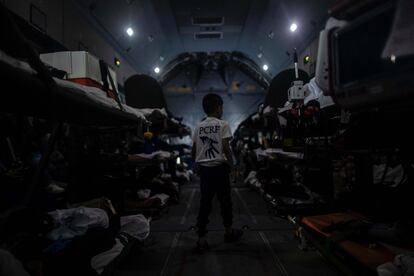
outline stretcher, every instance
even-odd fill
[[[303,232],[305,236],[326,258],[332,262],[346,275],[376,275],[376,270],[378,266],[393,260],[396,254],[388,248],[382,245],[368,241],[354,240],[349,239],[344,236],[338,238],[335,232],[331,233],[326,229],[339,224],[345,224],[364,220],[364,216],[358,213],[349,213],[336,213],[324,215],[304,217],[301,222],[304,231]]]
[[[123,104],[121,110],[118,103],[114,99],[109,97],[99,88],[87,86],[53,77],[53,81],[56,86],[55,92],[51,93],[46,83],[38,77],[37,73],[30,65],[11,56],[0,50],[0,78],[4,83],[8,83],[13,89],[13,93],[4,93],[0,106],[5,111],[11,111],[33,116],[38,116],[44,118],[52,117],[55,119],[73,123],[109,126],[116,125],[139,125],[146,121],[145,116],[138,110]]]

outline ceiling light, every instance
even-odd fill
[[[263,65],[263,70],[266,71],[269,69],[268,65],[266,64]]]
[[[296,31],[298,27],[296,23],[292,23],[290,26],[290,30],[291,32],[295,32]]]
[[[126,31],[126,33],[129,35],[127,36],[131,36],[130,37],[134,35],[134,30],[130,27],[128,27]]]
[[[303,61],[304,65],[305,64],[309,63],[310,59],[311,59],[309,55],[305,55]]]
[[[155,73],[158,74],[160,73],[160,68],[159,67],[155,67],[154,70]]]
[[[114,64],[118,67],[120,67],[121,63],[121,61],[117,58],[115,56],[114,60]]]

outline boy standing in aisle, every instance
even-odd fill
[[[194,130],[193,141],[193,148],[192,153],[199,170],[200,179],[201,197],[199,213],[197,220],[197,224],[199,240],[197,242],[197,250],[201,252],[209,249],[207,241],[205,237],[207,233],[208,218],[212,208],[212,200],[216,194],[220,204],[222,217],[225,230],[224,241],[228,243],[238,241],[244,233],[240,230],[232,228],[232,202],[231,195],[230,174],[233,170],[233,158],[230,146],[230,141],[232,137],[229,125],[226,121],[221,120],[223,113],[223,100],[218,94],[208,94],[203,99],[203,109],[207,116]]]

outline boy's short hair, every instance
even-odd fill
[[[204,112],[208,115],[212,114],[213,113],[217,110],[218,107],[223,105],[223,101],[221,97],[219,95],[212,93],[210,93],[205,96],[204,97],[202,103]]]

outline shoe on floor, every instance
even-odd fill
[[[194,251],[196,252],[194,253],[198,253],[200,254],[205,252],[209,250],[210,249],[209,245],[207,241],[201,241],[203,242],[197,241],[196,247]]]
[[[238,241],[242,237],[243,233],[243,231],[238,229],[232,229],[232,233],[231,234],[227,234],[227,232],[224,236],[224,242],[226,243],[230,243]]]

